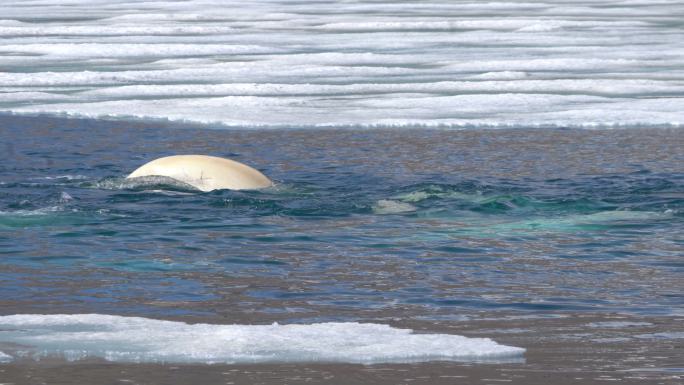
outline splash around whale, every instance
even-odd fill
[[[154,176],[165,176],[188,184],[202,191],[209,191],[221,189],[239,190],[264,188],[272,186],[274,182],[257,170],[239,162],[224,158],[202,155],[175,155],[156,159],[145,164],[128,175],[127,179],[139,177]]]

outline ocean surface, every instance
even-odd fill
[[[113,383],[117,380],[147,383],[264,383],[301,382],[398,384],[429,377],[431,385],[466,378],[529,384],[567,384],[588,379],[675,384],[684,377],[684,259],[684,3],[677,1],[418,2],[350,1],[156,1],[10,0],[0,3],[0,361],[0,382],[27,383]],[[199,191],[169,178],[124,179],[135,168],[160,156],[202,154],[231,158],[257,168],[276,182],[274,187],[258,191]],[[168,376],[170,365],[183,365],[189,377]]]
[[[649,326],[659,317],[684,317],[683,281],[684,187],[684,133],[679,129],[576,130],[543,129],[464,130],[216,130],[145,123],[4,116],[0,122],[0,136],[6,157],[0,168],[0,295],[4,317],[0,317],[0,351],[15,358],[59,354],[74,358],[93,356],[130,362],[294,362],[314,360],[369,363],[441,360],[522,359],[521,350],[472,339],[452,351],[426,342],[433,338],[444,343],[455,336],[420,334],[415,342],[401,337],[409,332],[385,327],[423,321],[443,323],[476,322],[480,319],[559,317],[586,314],[620,315],[646,319]],[[140,165],[161,155],[197,153],[229,157],[252,165],[276,181],[275,187],[257,191],[196,191],[166,178],[126,180],[125,176]],[[227,327],[163,323],[155,319],[242,325]],[[309,325],[302,330],[258,328],[272,323]],[[212,345],[217,335],[227,335],[244,343]],[[103,316],[34,316],[42,313],[63,314],[97,313]],[[676,322],[659,333],[682,334]]]

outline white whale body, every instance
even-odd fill
[[[188,184],[202,191],[210,191],[220,189],[240,190],[249,189],[258,189],[272,186],[273,182],[259,171],[249,166],[229,159],[211,156],[199,155],[175,155],[156,159],[147,163],[133,171],[127,178],[132,178],[150,176],[165,176]]]

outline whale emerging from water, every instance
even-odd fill
[[[202,191],[210,191],[220,189],[240,190],[249,189],[258,189],[272,186],[273,182],[259,171],[249,166],[229,159],[211,156],[199,155],[175,155],[156,159],[147,163],[133,171],[127,178],[132,178],[148,176],[165,176],[188,184]]]

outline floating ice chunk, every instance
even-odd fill
[[[377,214],[396,214],[416,211],[416,207],[408,203],[391,200],[379,200],[373,207],[373,212]]]
[[[4,353],[1,350],[0,353],[0,363],[7,363],[13,361],[13,357]]]
[[[487,338],[474,338],[445,334],[414,334],[411,330],[394,328],[387,325],[355,323],[328,323],[280,325],[226,325],[192,324],[143,318],[93,314],[73,315],[16,315],[0,317],[0,342],[30,346],[28,354],[35,358],[55,355],[70,360],[98,357],[111,361],[130,362],[227,363],[300,362],[344,362],[365,364],[399,362],[417,362],[439,360],[472,361],[484,360],[507,361],[520,359],[525,349],[501,345]]]

